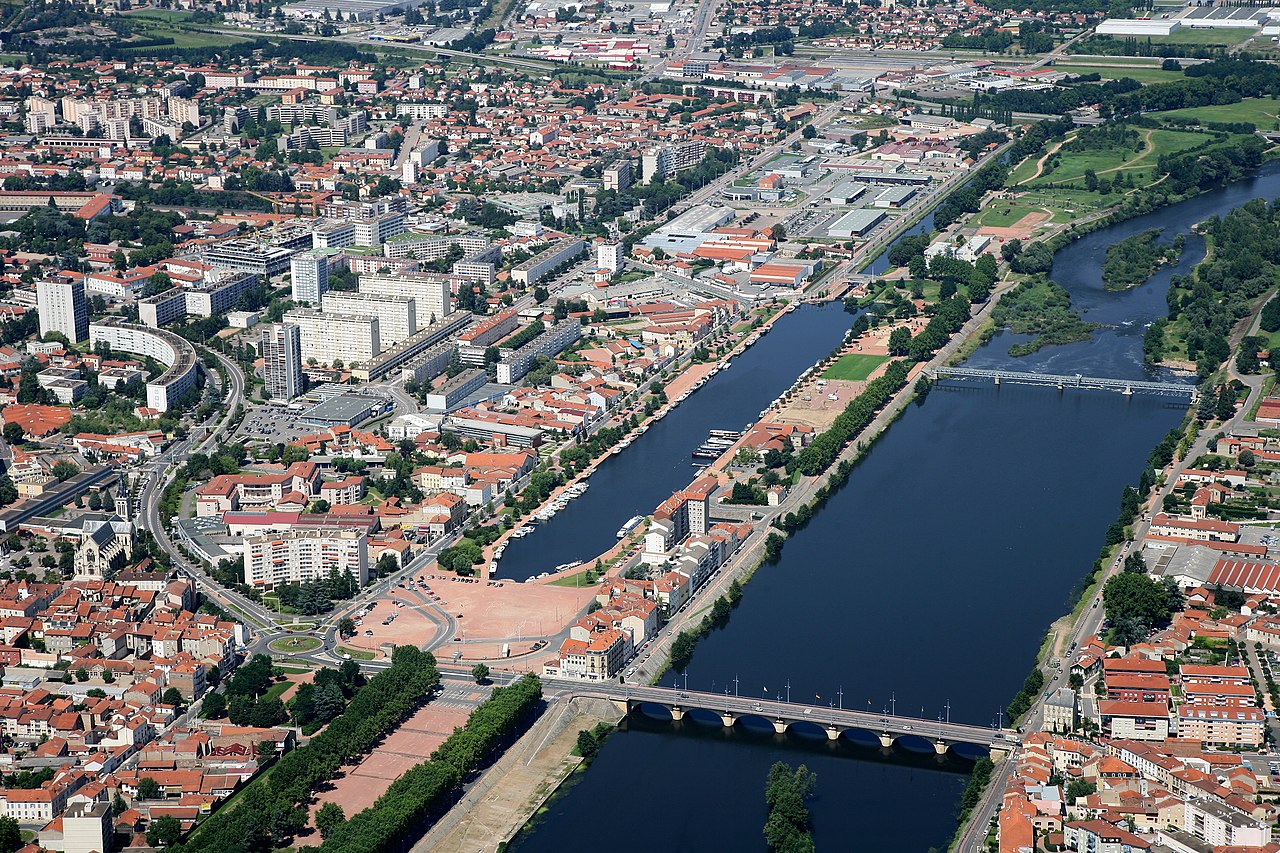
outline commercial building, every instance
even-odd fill
[[[582,255],[585,250],[584,240],[577,238],[569,238],[560,241],[543,251],[513,268],[511,272],[511,279],[530,288],[549,273],[564,263]]]
[[[540,355],[554,357],[581,337],[581,323],[576,319],[570,318],[556,324],[517,350],[503,356],[497,366],[497,381],[502,384],[513,384],[521,379],[532,367],[536,358]]]
[[[731,220],[735,214],[731,207],[715,207],[708,205],[696,205],[658,228],[642,241],[643,245],[652,249],[662,248],[667,254],[691,253],[709,239],[714,229]]]
[[[707,147],[704,141],[696,139],[674,144],[652,148],[644,152],[642,159],[641,180],[645,183],[663,179],[697,165],[705,156]]]
[[[881,209],[859,209],[849,211],[828,227],[828,235],[833,238],[848,239],[861,236],[871,231],[887,218],[887,213]]]
[[[264,376],[267,394],[274,399],[290,400],[302,394],[304,387],[301,357],[301,340],[299,327],[289,323],[271,324],[264,330],[262,352],[264,360]]]
[[[230,240],[213,246],[205,250],[204,257],[205,261],[216,267],[254,273],[264,277],[268,277],[280,274],[289,269],[293,253],[282,247],[267,245],[248,240]]]
[[[414,273],[384,274],[362,274],[358,280],[358,291],[362,294],[409,297],[415,300],[417,316],[421,325],[427,325],[442,319],[452,311],[452,280],[447,276],[429,273]]]
[[[296,302],[317,306],[328,288],[328,259],[323,255],[310,252],[306,252],[295,256],[291,260],[292,299]]]
[[[381,347],[385,348],[405,340],[418,331],[418,325],[416,301],[410,296],[344,291],[333,291],[325,294],[321,302],[323,314],[330,316],[372,317],[378,318],[379,341]],[[374,355],[382,350],[375,350]]]
[[[85,340],[89,333],[88,308],[83,281],[64,282],[40,281],[37,285],[37,305],[40,333],[42,337],[53,331],[65,335],[70,342],[75,343]]]
[[[311,309],[294,309],[284,315],[284,322],[296,325],[300,330],[301,356],[304,361],[312,359],[328,365],[340,360],[348,365],[352,363],[363,363],[372,359],[381,351],[379,320],[374,316],[358,317],[327,314]]]
[[[245,537],[243,541],[245,582],[254,589],[271,590],[283,584],[301,583],[326,577],[333,568],[340,573],[350,571],[363,587],[368,581],[368,540],[364,530],[322,530],[293,530],[284,533]]]
[[[147,406],[162,412],[167,411],[182,396],[195,389],[199,364],[194,348],[188,341],[173,333],[158,329],[112,321],[90,324],[88,334],[91,345],[95,346],[101,341],[106,343],[113,349],[153,358],[168,368],[159,378],[146,382]]]

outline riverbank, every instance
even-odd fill
[[[623,720],[624,712],[613,703],[596,699],[575,698],[557,705],[553,701],[520,740],[503,754],[466,792],[462,797],[411,849],[411,853],[469,853],[501,849],[553,798],[581,767],[582,759],[573,753],[579,731],[604,723],[615,725]]]
[[[738,336],[716,361],[692,363],[693,348],[680,356],[663,374],[663,393],[668,402],[644,418],[612,449],[592,459],[584,469],[552,491],[542,503],[515,522],[511,528],[483,550],[483,580],[498,579],[497,574],[501,572],[501,558],[496,569],[489,569],[494,560],[494,552],[511,544],[515,530],[529,523],[534,516],[563,498],[566,492],[575,485],[585,485],[589,479],[618,449],[623,442],[630,445],[677,407],[688,394],[696,392],[698,384],[726,366],[748,348],[747,342],[769,333],[773,327],[795,304],[784,301],[775,307],[761,306],[751,309],[744,321],[721,328],[714,333],[718,338],[730,333]],[[597,562],[615,559],[623,553],[624,543],[618,543],[593,556],[582,558],[578,565],[552,572],[538,579],[536,583],[556,583]],[[648,388],[647,384],[636,391],[637,399],[631,406],[637,406]],[[623,422],[625,411],[611,416],[608,423]],[[620,449],[625,454],[630,446]],[[760,326],[753,325],[758,318]]]

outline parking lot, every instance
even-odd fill
[[[252,441],[279,442],[286,443],[302,436],[318,432],[319,428],[302,423],[301,418],[301,411],[288,409],[282,406],[264,405],[250,405],[242,422],[236,433],[237,437]]]

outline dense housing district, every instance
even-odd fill
[[[650,689],[680,722],[689,685],[674,687],[702,638],[725,627],[756,571],[768,571],[901,412],[1000,330],[1017,334],[1011,359],[1103,333],[1049,277],[1055,252],[1082,234],[1238,180],[1274,155],[1280,127],[1279,17],[1267,7],[1160,2],[1138,10],[1119,3],[834,3],[685,0],[643,2],[117,1],[0,4],[0,762],[0,852],[502,850],[635,705],[629,690]],[[955,850],[1017,852],[1278,853],[1280,608],[1280,409],[1271,357],[1280,343],[1274,255],[1280,216],[1257,202],[1195,227],[1213,252],[1170,284],[1169,314],[1142,331],[1146,365],[1194,405],[1131,489],[1075,612],[1055,626],[1032,675],[982,743],[992,754],[973,765]],[[1183,252],[1189,238],[1147,231],[1106,251],[1106,289],[1136,288]],[[759,361],[787,364],[805,314],[842,317],[848,332],[779,381]],[[728,382],[764,394],[763,408],[684,433]],[[895,713],[871,724],[891,756],[913,724]],[[625,465],[672,472],[638,503]],[[771,849],[813,850],[807,822],[793,815],[796,846],[765,830]]]

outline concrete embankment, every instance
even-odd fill
[[[468,789],[460,801],[411,848],[412,853],[468,853],[497,850],[499,845],[510,840],[583,762],[573,751],[579,730],[589,729],[602,722],[617,724],[625,715],[625,710],[615,703],[600,699],[574,698],[570,700],[551,701],[548,708],[523,736]]]

